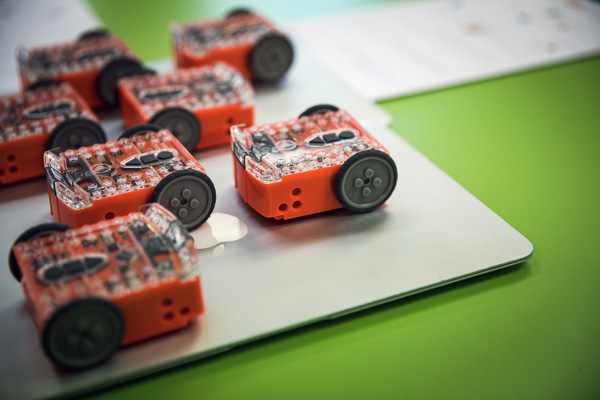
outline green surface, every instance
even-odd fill
[[[333,398],[347,399],[386,398],[432,399],[600,399],[600,286],[600,177],[600,56],[564,65],[381,103],[394,117],[394,129],[532,242],[535,247],[534,258],[518,267],[484,276],[325,323],[321,323],[251,344],[224,354],[97,393],[94,398],[118,399],[141,398],[280,399]],[[126,23],[136,8],[134,3],[121,10],[118,1],[91,1],[101,18],[147,59],[169,56],[163,28],[170,19],[184,20],[218,15],[232,6],[226,2],[214,7],[198,2],[145,4],[144,24],[161,27],[149,37],[139,26]],[[295,4],[299,16],[316,14],[313,3]],[[284,1],[278,10],[271,10],[271,16],[284,18],[294,13]],[[336,1],[317,12],[331,12],[349,6]],[[154,35],[161,38],[160,46],[154,46]],[[400,182],[396,195],[402,195]],[[261,2],[270,6],[276,2]]]

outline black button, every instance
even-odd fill
[[[107,246],[107,250],[110,252],[117,251],[119,248],[117,244],[113,243],[112,243],[108,245]]]
[[[161,160],[167,160],[173,157],[173,154],[169,151],[161,151],[161,152],[157,154],[158,159]]]
[[[142,245],[145,251],[148,255],[153,256],[159,254],[169,254],[170,250],[166,243],[162,239],[158,238],[153,238],[142,242]]]
[[[105,264],[107,264],[107,260],[102,257],[101,257],[87,256],[89,257],[85,257],[85,267],[88,269],[96,269]]]
[[[123,250],[118,253],[116,257],[116,260],[120,261],[127,262],[131,261],[135,256],[135,253],[131,251],[127,250]]]
[[[138,167],[142,165],[142,163],[139,159],[135,158],[125,163],[125,166],[132,167]]]
[[[140,157],[141,162],[145,164],[149,164],[157,162],[158,160],[154,154],[148,154]]]
[[[63,268],[68,275],[73,275],[82,273],[85,270],[84,265],[82,261],[78,259],[79,260],[74,260],[67,262],[63,264]]]
[[[44,278],[51,281],[60,279],[64,274],[65,272],[61,267],[57,266],[55,266],[48,268],[44,273]]]
[[[43,257],[35,259],[33,263],[34,263],[34,269],[37,271],[43,267],[50,264],[56,264],[58,261],[56,255],[50,255],[52,256]]]
[[[309,144],[314,145],[323,145],[325,142],[320,137],[316,137],[318,138],[315,138],[310,141],[309,140]]]
[[[342,131],[339,135],[340,138],[343,139],[351,139],[355,137],[354,133],[350,131]]]
[[[335,133],[331,133],[329,134],[323,135],[323,139],[328,143],[339,141],[340,139]]]

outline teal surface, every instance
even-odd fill
[[[535,244],[535,257],[520,266],[473,279],[328,322],[320,323],[250,344],[221,355],[96,393],[94,399],[164,398],[249,399],[295,399],[318,398],[353,399],[595,399],[600,398],[600,184],[600,56],[571,63],[381,103],[394,117],[393,129]],[[91,0],[91,4],[105,24],[124,38],[146,60],[169,56],[166,28],[169,20],[188,20],[218,16],[234,5],[230,2],[126,2]],[[252,7],[276,18],[292,18],[333,12],[371,2],[286,2],[262,1]]]

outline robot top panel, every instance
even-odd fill
[[[69,119],[78,118],[85,118],[97,121],[96,117],[68,84],[59,84],[25,91],[21,93],[0,97],[0,143],[18,139],[29,136],[51,132],[57,125]]]
[[[154,75],[149,74],[122,79],[120,83],[121,87],[131,92],[141,107],[142,111],[147,119],[151,118],[155,113],[167,107],[182,107],[193,112],[201,110],[231,105],[237,105],[246,106],[254,103],[254,91],[250,83],[246,80],[234,69],[223,63],[216,63],[202,67],[180,70],[166,74]]]
[[[222,19],[189,23],[181,26],[173,26],[172,31],[173,41],[176,47],[179,47],[183,51],[198,55],[202,55],[214,49],[225,48],[254,43],[263,35],[269,32],[277,31],[275,27],[261,16],[251,13],[236,14]]]
[[[84,40],[80,40],[47,46],[30,48],[21,48],[17,50],[17,60],[22,74],[32,82],[42,78],[61,76],[92,70],[99,70],[107,63],[114,58],[124,56],[137,59],[136,55],[118,38],[112,35],[104,35]]]

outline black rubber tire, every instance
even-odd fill
[[[150,123],[169,130],[183,145],[188,151],[193,152],[195,147],[200,139],[201,135],[201,126],[200,122],[194,114],[188,110],[180,107],[168,107],[159,111],[151,118]]]
[[[171,172],[159,182],[155,188],[150,198],[150,202],[159,203],[175,215],[182,223],[185,228],[190,232],[200,226],[209,218],[213,211],[216,203],[216,191],[212,180],[206,175],[196,170],[190,169]],[[187,189],[192,193],[183,193]],[[193,206],[195,200],[197,200],[197,205]],[[184,216],[181,210],[186,210]]]
[[[256,79],[262,82],[269,83],[273,83],[279,81],[287,72],[292,64],[294,56],[293,46],[287,37],[277,33],[267,33],[256,42],[249,55],[249,66]]]
[[[66,225],[55,223],[44,223],[32,227],[21,233],[14,242],[9,252],[8,265],[9,263],[9,269],[13,277],[19,282],[22,280],[22,274],[12,247],[16,244],[55,233],[63,232],[71,228]]]
[[[104,28],[96,28],[94,29],[88,30],[83,32],[78,36],[77,41],[80,42],[86,41],[86,40],[98,38],[111,36],[111,32],[108,29]]]
[[[334,112],[339,111],[339,108],[335,106],[328,104],[320,104],[311,107],[307,109],[299,115],[298,119],[299,118],[306,116],[312,116],[310,115],[321,114],[327,112],[333,111]]]
[[[252,15],[253,13],[250,9],[242,7],[238,8],[235,8],[231,10],[227,13],[225,18],[229,18],[234,17],[245,15]]]
[[[119,346],[125,330],[125,323],[121,311],[110,301],[100,298],[80,298],[65,304],[52,315],[44,327],[42,333],[42,346],[48,358],[59,367],[70,370],[76,370],[88,368],[103,362],[113,354]]]
[[[65,121],[53,129],[47,141],[46,148],[48,150],[59,148],[61,152],[71,149],[77,149],[81,147],[88,147],[97,143],[105,143],[107,139],[103,128],[97,123],[92,120],[84,118],[73,118]]]
[[[113,108],[117,107],[118,103],[117,83],[119,79],[127,75],[127,73],[135,69],[141,68],[141,64],[136,60],[132,58],[122,56],[114,58],[110,61],[101,69],[96,82],[96,87],[100,96],[108,106]]]
[[[151,132],[158,132],[161,128],[154,124],[141,124],[132,127],[123,132],[118,138],[118,140],[125,138],[130,138],[134,136],[141,135]]]
[[[337,198],[344,208],[357,213],[369,212],[381,206],[391,195],[396,187],[397,179],[397,170],[395,162],[387,153],[372,149],[356,153],[343,163],[338,172],[334,184],[334,189]]]
[[[29,85],[25,88],[25,91],[32,91],[40,88],[44,88],[53,86],[57,86],[62,84],[62,82],[58,80],[50,78],[43,78],[36,81]]]

